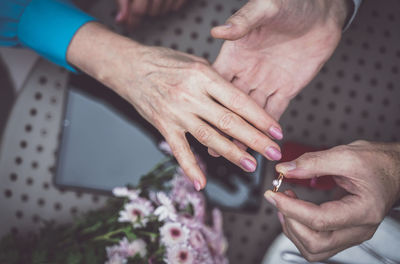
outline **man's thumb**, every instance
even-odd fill
[[[288,162],[281,163],[276,165],[276,171],[284,174],[288,178],[306,179],[323,176],[330,175],[339,175],[343,174],[346,167],[343,163],[342,155],[333,149],[330,150],[306,153],[301,156],[295,160]]]
[[[224,25],[219,26],[215,27],[211,30],[211,35],[216,38],[227,40],[236,40],[241,38],[252,30],[260,25],[261,20],[265,14],[263,9],[258,7],[259,1],[250,1],[245,5],[238,11],[229,18]]]

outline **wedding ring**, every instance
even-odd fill
[[[272,185],[273,183],[274,189],[273,187],[273,192],[278,192],[280,186],[283,180],[284,176],[284,174],[283,173],[279,173],[279,175],[277,179],[273,180]]]

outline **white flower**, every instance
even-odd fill
[[[146,247],[146,243],[142,239],[138,239],[131,242],[130,243],[126,237],[124,237],[120,242],[120,249],[123,253],[124,256],[128,257],[132,257],[136,255],[137,254],[139,254],[140,257],[145,257],[147,253]]]
[[[194,213],[194,218],[199,221],[203,223],[204,222],[205,212],[205,201],[204,196],[200,193],[190,193],[188,194],[187,194],[184,200],[185,202],[181,205],[185,205],[184,206],[183,208],[190,204],[192,205]]]
[[[113,256],[106,261],[105,264],[126,264],[127,262],[128,261],[124,258],[118,255],[115,255]]]
[[[157,195],[157,200],[160,204],[161,205],[155,209],[154,214],[158,216],[158,220],[161,221],[167,220],[176,221],[177,217],[175,206],[173,204],[171,200],[166,194],[162,192],[158,192]]]
[[[190,247],[178,245],[170,248],[167,251],[167,259],[164,260],[169,264],[193,264],[195,259],[194,252]]]
[[[146,225],[148,221],[147,216],[148,216],[152,213],[154,209],[151,203],[151,202],[146,199],[140,198],[137,199],[129,203],[125,204],[124,209],[123,211],[120,211],[120,215],[118,221],[121,222],[131,222],[135,228],[137,227],[141,227]]]
[[[186,227],[181,224],[177,222],[173,223],[174,222],[169,222],[165,224],[160,228],[161,241],[165,246],[169,247],[178,244],[186,243],[188,239],[189,231]]]
[[[117,197],[127,197],[131,200],[135,200],[135,199],[139,198],[139,196],[140,190],[129,190],[128,188],[124,187],[115,187],[112,192],[113,192],[113,195]]]
[[[140,254],[138,255],[143,258],[146,256],[147,252],[146,247],[146,243],[142,239],[138,239],[131,242],[130,243],[126,237],[125,237],[120,241],[119,245],[115,245],[110,247],[106,247],[107,257],[108,255],[108,260],[105,264],[123,264],[127,263],[127,262],[126,258],[130,257],[134,257],[136,254]]]

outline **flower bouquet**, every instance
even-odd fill
[[[51,223],[46,223],[39,233],[28,237],[22,237],[10,234],[0,241],[0,263],[107,263],[111,264],[128,263],[147,263],[151,264],[164,263],[178,264],[195,263],[228,263],[225,253],[227,248],[227,243],[222,230],[222,216],[220,211],[215,208],[212,212],[212,226],[206,225],[206,206],[203,194],[195,190],[192,184],[186,177],[173,158],[168,158],[148,174],[142,177],[140,183],[136,188],[129,187],[120,187],[113,190],[114,197],[109,200],[107,205],[102,209],[85,214],[71,224],[59,226]]]

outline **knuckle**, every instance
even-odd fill
[[[266,144],[265,140],[265,136],[264,136],[260,133],[258,133],[258,134],[250,139],[250,144],[249,146],[256,149],[263,148]],[[274,145],[273,145],[271,145],[275,147],[276,148],[278,147]]]
[[[191,69],[197,71],[195,72],[200,72],[204,73],[209,71],[209,67],[208,67],[207,63],[205,63],[201,61],[192,61],[190,67]]]
[[[208,127],[204,125],[200,125],[195,131],[195,137],[202,143],[206,145],[209,141],[211,136],[211,132],[209,128]]]
[[[304,242],[304,246],[308,252],[310,252],[312,254],[319,254],[322,250],[321,245],[319,241],[312,241],[308,239],[307,238]]]
[[[320,217],[315,217],[311,222],[311,228],[317,231],[322,231],[326,230],[327,224],[326,220]]]
[[[240,27],[246,27],[249,23],[248,16],[242,12],[238,12],[233,15],[233,17],[229,20],[234,21],[235,24]]]
[[[224,157],[229,159],[229,158],[233,156],[234,152],[235,154],[237,150],[237,147],[235,147],[230,144],[230,145],[225,147],[222,149],[220,154]]]
[[[224,132],[229,131],[232,127],[236,117],[233,113],[228,112],[226,113],[225,113],[219,118],[218,123],[218,127]]]
[[[245,105],[247,100],[247,96],[245,94],[239,93],[237,93],[237,92],[233,94],[230,101],[230,107],[234,110],[238,110],[244,108]]]
[[[366,224],[371,225],[376,225],[380,223],[381,223],[385,216],[385,213],[381,210],[383,209],[378,208],[375,210],[369,210],[370,214],[368,215],[366,219],[367,219]]]
[[[317,166],[320,159],[320,156],[315,152],[308,152],[300,156],[297,160],[297,161],[300,167],[302,163],[307,164],[308,164],[309,167],[319,167]]]

